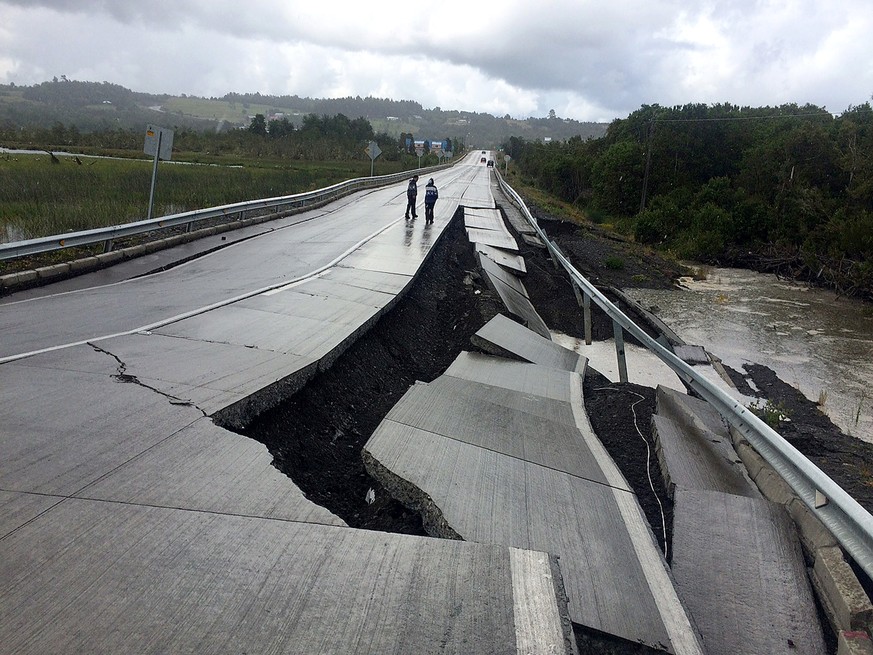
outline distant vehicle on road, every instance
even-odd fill
[[[480,159],[480,163],[486,163],[486,159],[487,158],[483,157]]]
[[[489,167],[494,167],[494,161],[492,160],[488,160],[487,165]]]
[[[487,151],[483,150],[482,149],[481,154],[486,154],[486,152]]]

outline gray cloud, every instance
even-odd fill
[[[873,18],[865,0],[737,1],[683,1],[547,0],[536,6],[517,0],[471,3],[466,0],[447,0],[436,10],[420,11],[396,0],[354,5],[336,0],[302,1],[251,0],[244,4],[229,0],[0,0],[0,82],[33,83],[58,75],[118,83],[140,91],[218,95],[234,90],[309,96],[368,95],[418,100],[421,104],[517,116],[544,115],[553,108],[561,115],[584,120],[611,120],[647,104],[683,104],[689,102],[727,102],[756,105],[811,102],[838,111],[870,99],[873,83],[869,41]]]

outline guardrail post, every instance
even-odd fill
[[[623,338],[623,329],[617,322],[613,321],[613,327],[620,382],[624,383],[628,382],[628,375],[627,370],[625,350]]]
[[[114,243],[113,240],[109,239],[111,240],[105,240],[103,243],[103,253],[106,253],[111,251],[113,247]]]
[[[578,306],[583,307],[583,316],[585,345],[592,345],[591,302],[590,297],[571,279],[571,284]]]
[[[586,345],[592,345],[592,330],[591,307],[591,299],[589,295],[585,294],[584,293],[583,306],[584,336]]]
[[[577,303],[578,307],[583,307],[584,305],[583,295],[578,286],[571,278],[571,286],[573,290]]]

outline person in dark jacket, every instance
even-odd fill
[[[433,179],[432,177],[428,182],[425,188],[425,212],[426,224],[433,223],[434,219],[434,209],[438,196],[438,191]]]
[[[408,201],[405,214],[405,218],[409,221],[411,212],[411,214],[413,221],[417,216],[415,207],[417,196],[417,185],[418,175],[414,175],[409,181],[407,189],[407,197]]]

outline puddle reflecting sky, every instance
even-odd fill
[[[780,378],[799,389],[811,400],[818,401],[821,394],[827,394],[823,409],[843,431],[873,443],[873,305],[839,297],[833,293],[790,283],[772,276],[736,269],[713,269],[705,282],[682,279],[687,288],[680,291],[629,289],[625,292],[646,307],[656,307],[658,316],[689,344],[702,345],[733,368],[741,371],[744,363],[760,363],[776,371]]]

